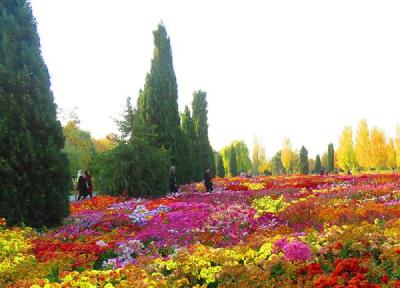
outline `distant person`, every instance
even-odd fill
[[[86,179],[85,179],[83,174],[81,170],[78,171],[77,180],[78,178],[77,185],[77,189],[79,192],[78,200],[80,200],[85,199],[88,195],[88,189]]]
[[[213,190],[212,176],[211,173],[210,169],[208,168],[205,173],[204,176],[204,184],[207,192],[212,192]]]
[[[92,177],[90,176],[88,171],[86,170],[84,173],[84,177],[87,183],[87,187],[88,193],[89,198],[92,198],[93,190]]]
[[[319,172],[320,176],[323,176],[324,174],[324,169],[321,169]]]
[[[352,173],[349,169],[347,173],[348,175],[352,175]]]
[[[173,165],[170,169],[169,181],[170,193],[174,193],[178,192],[178,190],[176,182],[176,170],[174,166]]]

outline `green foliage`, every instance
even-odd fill
[[[215,153],[216,165],[216,174],[217,176],[222,178],[225,177],[225,170],[223,162],[223,159],[221,155],[217,152]]]
[[[93,266],[93,269],[97,270],[101,270],[105,268],[102,267],[103,262],[108,260],[109,259],[115,258],[118,257],[118,254],[111,249],[108,250],[99,255],[98,259],[95,262]]]
[[[181,127],[183,136],[182,140],[186,146],[187,152],[184,156],[185,156],[184,162],[187,166],[187,168],[184,172],[183,170],[181,175],[184,183],[191,182],[195,180],[198,181],[200,176],[198,175],[201,170],[198,166],[199,164],[199,156],[195,145],[197,145],[197,134],[196,136],[193,120],[189,109],[186,105],[184,112],[181,116]]]
[[[322,169],[320,156],[318,155],[316,156],[315,165],[315,172],[316,174],[320,173],[321,169]]]
[[[232,177],[233,175],[233,177],[238,175],[236,152],[235,149],[231,149],[230,152],[230,157],[229,161],[230,169],[229,168]]]
[[[0,2],[0,180],[0,217],[5,217],[10,225],[17,224],[23,222],[31,226],[51,226],[59,224],[63,218],[67,216],[69,207],[68,194],[70,182],[67,159],[61,151],[64,145],[64,141],[61,126],[56,117],[56,109],[50,87],[50,80],[47,68],[41,56],[39,39],[31,9],[27,1],[21,0],[17,1],[5,0]]]
[[[309,172],[308,152],[304,146],[302,146],[300,152],[300,173],[304,175],[307,175]]]
[[[92,138],[90,132],[79,129],[79,121],[70,121],[63,127],[63,131],[65,139],[65,146],[63,151],[66,154],[69,161],[69,169],[70,177],[76,176],[78,170],[84,170],[89,169],[93,158],[95,157],[95,146]]]
[[[168,152],[149,145],[143,140],[138,138],[134,138],[129,143],[120,143],[117,147],[110,151],[104,153],[99,156],[97,160],[97,164],[99,168],[99,175],[102,187],[108,194],[115,195],[120,195],[126,193],[131,197],[144,197],[148,198],[164,196],[168,190],[168,173],[170,165],[169,156]]]
[[[236,154],[238,172],[247,172],[251,170],[252,166],[249,154],[249,150],[247,146],[243,140],[239,140],[241,141],[233,141],[231,145],[234,149]]]
[[[252,166],[249,154],[249,151],[247,146],[243,140],[238,141],[233,141],[230,145],[223,148],[220,153],[222,157],[225,169],[225,170],[229,175],[234,176],[238,175],[239,172],[247,172],[251,170]],[[235,157],[232,156],[232,153],[234,153]],[[232,172],[232,168],[236,169]],[[231,163],[232,160],[235,163]]]
[[[215,175],[215,162],[213,150],[210,144],[208,134],[208,120],[207,115],[208,111],[207,108],[208,104],[206,98],[206,92],[198,90],[200,91],[194,91],[193,96],[192,106],[193,116],[193,121],[196,134],[196,140],[198,142],[194,144],[195,150],[197,157],[195,160],[198,161],[199,165],[196,170],[200,175],[200,180],[203,175],[206,169],[210,168]]]
[[[271,160],[270,162],[271,172],[274,175],[280,175],[285,173],[285,169],[282,163],[281,158],[281,151],[278,151]]]
[[[327,170],[330,174],[331,173],[334,171],[334,148],[332,143],[328,145],[328,153],[327,166]]]
[[[133,129],[134,127],[133,136],[141,138],[154,147],[164,148],[170,151],[172,158],[172,164],[178,168],[182,163],[179,162],[181,153],[185,152],[183,148],[178,145],[181,141],[180,119],[177,100],[178,99],[176,78],[173,66],[172,52],[170,44],[170,40],[163,24],[159,24],[157,30],[153,32],[155,46],[150,71],[146,77],[143,91],[140,91],[137,103],[137,110],[133,114]]]

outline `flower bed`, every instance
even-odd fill
[[[400,174],[373,174],[354,176],[307,176],[236,178],[214,179],[216,191],[206,194],[200,184],[187,185],[179,193],[157,200],[129,199],[100,196],[71,204],[71,215],[63,226],[43,234],[37,233],[28,228],[5,229],[4,220],[0,220],[0,287],[225,287],[400,287]]]

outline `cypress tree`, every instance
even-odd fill
[[[223,159],[221,155],[217,152],[215,153],[216,165],[216,172],[217,176],[221,178],[225,177],[225,170],[223,162]]]
[[[234,177],[238,175],[237,165],[237,161],[235,149],[232,146],[230,153],[230,159],[229,163],[230,167],[231,176]]]
[[[330,174],[331,173],[334,171],[334,148],[332,143],[328,145],[328,159],[327,170]]]
[[[61,125],[56,117],[56,107],[50,87],[49,73],[41,55],[39,38],[29,2],[24,0],[2,0],[0,4],[0,180],[0,217],[5,217],[9,224],[17,224],[23,222],[31,226],[52,226],[60,223],[62,219],[68,215],[69,202],[68,197],[70,182],[66,157],[61,151],[64,145],[64,141]]]
[[[185,163],[187,163],[187,171],[183,171],[184,175],[185,182],[191,182],[195,180],[201,180],[196,177],[195,165],[199,161],[194,157],[198,154],[194,154],[195,150],[196,139],[196,135],[193,122],[189,108],[185,106],[184,112],[181,117],[182,121],[181,125],[183,136],[183,140],[185,143],[187,149],[187,153],[185,156]]]
[[[211,168],[215,174],[215,165],[214,154],[211,146],[209,141],[208,132],[208,126],[207,107],[206,92],[200,91],[201,90],[193,92],[193,99],[192,104],[193,118],[197,139],[197,147],[198,151],[196,151],[198,154],[199,163],[201,163],[201,175],[207,168]]]
[[[176,166],[178,177],[183,163],[182,155],[186,152],[182,143],[182,135],[180,127],[180,118],[177,100],[178,98],[176,78],[173,66],[172,52],[169,38],[164,25],[160,23],[156,31],[153,31],[154,41],[155,46],[150,71],[146,77],[144,88],[140,93],[137,102],[137,121],[141,123],[138,127],[141,128],[145,127],[145,131],[134,128],[134,134],[147,141],[153,146],[169,150],[171,157],[172,164]]]
[[[124,114],[121,121],[117,121],[118,127],[122,134],[122,138],[118,142],[117,146],[110,151],[98,154],[95,160],[96,164],[98,178],[101,178],[101,186],[108,194],[117,195],[125,193],[132,197],[140,197],[151,198],[164,196],[168,190],[168,173],[170,165],[170,155],[166,150],[149,144],[151,137],[151,132],[146,132],[147,128],[141,118],[138,117],[138,111],[132,108],[128,99]]]
[[[300,173],[304,175],[307,175],[309,172],[308,152],[304,146],[302,146],[300,152]]]
[[[320,173],[322,167],[321,166],[321,160],[319,155],[316,156],[315,165],[315,172],[316,174]]]

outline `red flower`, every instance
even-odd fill
[[[389,279],[388,275],[386,274],[381,277],[381,281],[386,284],[388,283]]]

